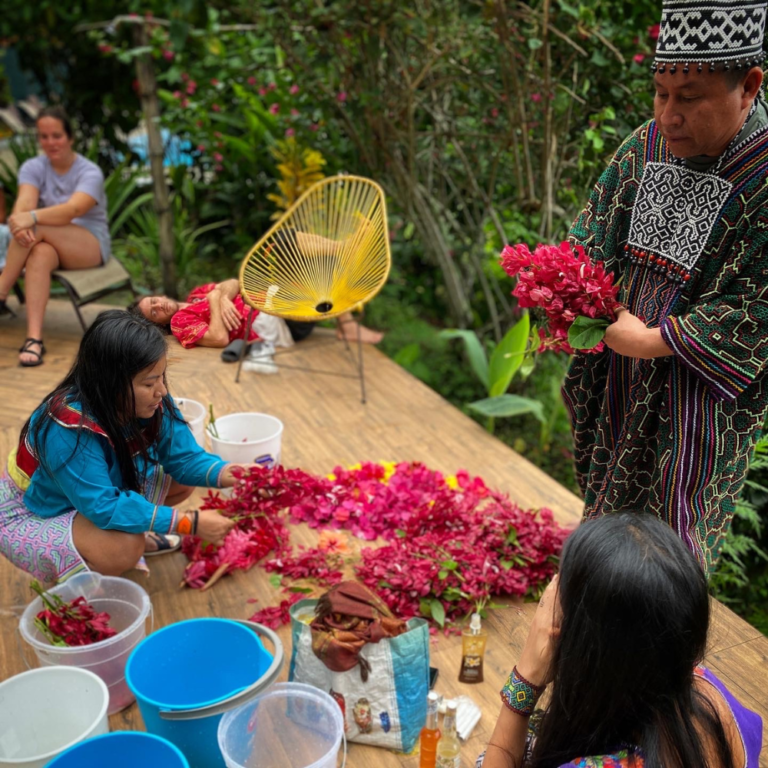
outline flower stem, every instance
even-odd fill
[[[216,424],[216,420],[214,414],[213,408],[213,404],[209,402],[209,428],[213,437],[220,438]]]

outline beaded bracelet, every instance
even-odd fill
[[[502,701],[509,709],[522,716],[528,717],[532,714],[538,700],[546,687],[534,685],[520,674],[515,666],[500,693]]]

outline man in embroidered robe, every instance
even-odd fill
[[[606,333],[606,352],[575,355],[562,389],[573,426],[577,475],[585,499],[585,518],[625,510],[653,512],[673,526],[710,575],[730,525],[752,452],[768,411],[768,107],[760,94],[766,2],[696,2],[665,0],[653,74],[655,89],[655,119],[639,128],[619,149],[572,228],[569,238],[622,280],[620,299],[626,308]]]

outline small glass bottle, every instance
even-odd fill
[[[487,631],[481,627],[481,616],[477,613],[473,613],[471,617],[470,626],[462,631],[462,658],[459,681],[465,683],[478,683],[483,682],[483,667],[484,655],[487,638]]]
[[[422,729],[420,735],[420,757],[419,768],[435,768],[436,764],[437,746],[442,734],[438,728],[438,707],[439,697],[437,693],[433,692],[429,692],[427,702],[427,718],[425,726]]]
[[[461,768],[461,745],[457,734],[456,725],[456,718],[457,706],[455,701],[449,701],[446,706],[446,712],[444,716],[441,737],[437,746],[437,753],[436,768]]]

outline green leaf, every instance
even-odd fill
[[[511,561],[505,560],[501,560],[500,564],[505,571],[509,571],[512,568],[513,564]]]
[[[184,47],[189,31],[189,24],[181,19],[176,18],[171,20],[169,31],[169,36],[174,49],[178,51]]]
[[[514,526],[510,526],[507,535],[506,539],[506,543],[513,545],[518,544],[518,536],[516,528]]]
[[[497,397],[486,398],[469,404],[468,408],[484,416],[494,418],[500,418],[516,416],[531,413],[541,422],[546,422],[543,410],[543,405],[540,401],[516,395],[505,394]]]
[[[455,560],[449,559],[441,563],[442,568],[450,571],[458,569],[458,564]]]
[[[407,532],[401,529],[397,529],[396,528],[395,533],[398,538],[405,538],[407,534],[405,533]]]
[[[270,584],[275,588],[279,588],[282,583],[282,577],[280,574],[272,573],[269,578]]]
[[[528,45],[531,50],[536,50],[542,47],[543,43],[540,39],[534,38],[528,38]]]
[[[439,337],[446,339],[462,339],[464,343],[469,361],[473,371],[486,389],[489,387],[489,368],[486,354],[478,337],[472,330],[448,329],[440,332]]]
[[[307,587],[291,586],[288,590],[293,593],[305,594],[309,594],[313,591],[311,587]]]
[[[421,598],[419,602],[419,609],[421,614],[427,618],[431,617],[431,605],[429,600],[425,598]]]
[[[568,343],[575,349],[582,349],[587,350],[592,349],[603,340],[607,328],[610,323],[606,318],[591,318],[580,316],[572,323],[568,333]]]
[[[558,3],[562,10],[577,19],[579,19],[579,13],[578,9],[570,5],[563,0],[558,0]]]
[[[488,376],[489,380],[488,391],[491,398],[505,393],[517,371],[521,367],[530,336],[530,319],[527,311],[523,316],[507,333],[491,355]]]
[[[445,623],[445,610],[440,600],[436,598],[433,598],[430,604],[430,610],[431,616],[438,625],[442,628]]]
[[[421,350],[419,343],[413,343],[407,345],[399,350],[393,358],[396,363],[402,367],[410,369],[420,356]]]

